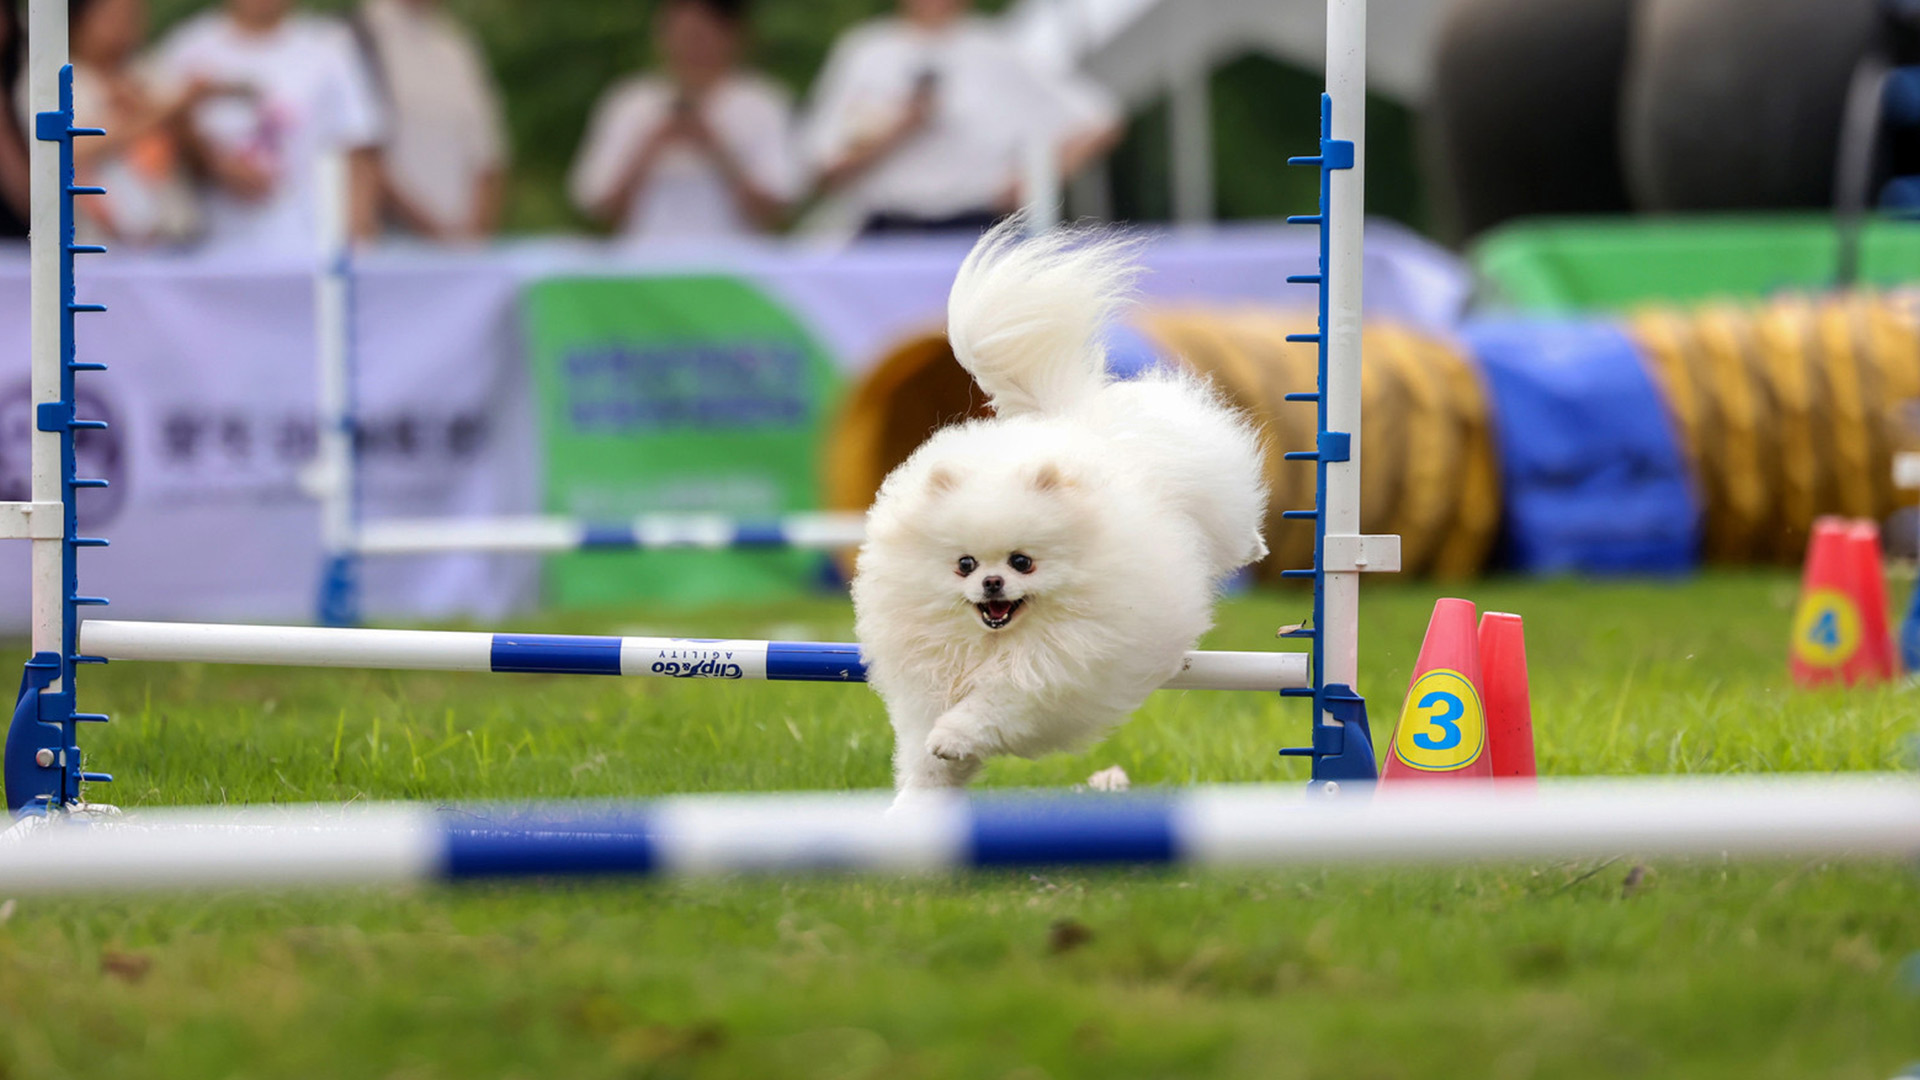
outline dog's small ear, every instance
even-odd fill
[[[954,472],[943,464],[934,468],[929,475],[927,485],[929,492],[939,494],[950,491],[958,485],[958,479]]]
[[[1033,478],[1032,485],[1035,490],[1041,492],[1049,492],[1073,486],[1073,482],[1056,463],[1049,462],[1040,466]]]

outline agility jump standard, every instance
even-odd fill
[[[1616,855],[1889,858],[1920,856],[1920,782],[1913,777],[1565,781],[1535,791],[1436,789],[1388,794],[1370,801],[1311,800],[1268,786],[1189,789],[1166,797],[1106,796],[938,799],[886,813],[891,794],[688,796],[632,805],[432,808],[417,804],[149,812],[82,825],[47,824],[16,839],[0,834],[0,880],[8,894],[180,888],[334,886],[433,880],[621,875],[668,876],[815,871],[894,873],[1048,865],[1173,864],[1216,866],[1407,862],[1442,863],[1491,858],[1584,858]]]
[[[3,768],[9,810],[41,814],[81,805],[84,784],[112,779],[83,769],[78,728],[109,717],[79,711],[75,675],[80,665],[122,659],[849,682],[864,680],[856,646],[840,644],[721,642],[99,622],[81,623],[79,608],[108,602],[79,592],[77,552],[108,543],[77,533],[76,493],[107,482],[76,475],[74,433],[106,425],[76,416],[75,374],[105,368],[74,356],[74,316],[104,308],[75,300],[74,256],[104,249],[74,243],[74,195],[99,192],[73,183],[73,139],[96,132],[74,126],[65,0],[30,0],[29,93],[34,111],[31,305],[34,433],[31,502],[0,504],[0,536],[29,539],[33,548],[33,648],[7,736]],[[1316,226],[1321,237],[1318,271],[1290,279],[1317,288],[1318,330],[1290,339],[1318,348],[1317,386],[1288,400],[1316,406],[1316,446],[1286,456],[1316,463],[1316,502],[1285,516],[1315,523],[1314,565],[1285,574],[1312,581],[1313,619],[1283,636],[1305,640],[1307,653],[1192,653],[1168,687],[1256,690],[1312,699],[1312,745],[1280,752],[1310,758],[1313,784],[1324,789],[1377,777],[1364,701],[1353,689],[1357,670],[1359,573],[1398,570],[1398,537],[1359,535],[1361,233],[1365,64],[1365,0],[1329,0],[1327,74],[1319,154],[1293,161],[1317,169],[1321,180],[1318,212],[1291,220]],[[322,364],[321,407],[342,420],[322,427],[315,476],[341,496],[327,502],[328,589],[349,587],[357,531],[351,477],[350,380],[343,314],[351,304],[343,216],[329,222],[318,289],[324,351],[341,362]],[[715,526],[640,522],[619,526],[620,536],[547,520],[515,537],[522,550],[575,538],[704,545],[799,536],[798,521],[758,534]],[[835,523],[808,521],[822,546],[852,538]],[[391,526],[389,544],[424,544],[422,525]],[[323,213],[341,215],[341,200],[323,198]]]
[[[440,553],[543,554],[681,549],[782,549],[836,551],[856,547],[864,541],[864,515],[855,513],[801,513],[757,519],[738,519],[712,514],[650,514],[630,520],[594,521],[556,515],[526,515],[491,518],[401,518],[365,522],[362,515],[355,438],[359,422],[355,374],[354,277],[349,218],[348,170],[344,154],[323,156],[316,175],[320,259],[315,278],[318,440],[316,459],[303,477],[303,485],[319,504],[323,559],[318,615],[325,625],[346,626],[359,622],[358,558]]]

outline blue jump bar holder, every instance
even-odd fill
[[[107,480],[77,477],[76,431],[106,429],[106,422],[76,418],[75,373],[106,370],[105,365],[76,360],[75,314],[106,311],[103,305],[78,303],[75,294],[74,255],[105,252],[104,246],[76,244],[74,196],[104,193],[104,189],[75,185],[74,138],[104,135],[104,130],[75,127],[71,64],[59,72],[59,110],[36,114],[35,139],[60,144],[60,397],[36,407],[36,429],[60,435],[63,522],[61,599],[63,620],[60,653],[38,652],[27,662],[7,739],[4,762],[7,806],[15,814],[40,814],[81,803],[83,782],[111,782],[111,775],[85,772],[77,736],[79,723],[108,721],[107,715],[76,712],[76,674],[79,664],[106,662],[102,658],[80,655],[77,648],[78,608],[107,604],[107,599],[78,594],[77,554],[80,548],[108,546],[105,539],[79,536],[76,493],[83,488],[106,488]]]
[[[1318,354],[1316,391],[1287,394],[1284,400],[1317,405],[1316,449],[1285,453],[1285,461],[1314,461],[1316,470],[1315,506],[1310,510],[1287,510],[1282,517],[1315,522],[1314,564],[1310,569],[1282,571],[1283,578],[1312,579],[1313,608],[1311,625],[1284,635],[1309,641],[1311,686],[1303,689],[1279,691],[1283,697],[1311,697],[1313,705],[1313,738],[1311,747],[1281,749],[1280,755],[1311,757],[1311,788],[1333,791],[1343,782],[1374,782],[1378,777],[1364,699],[1350,685],[1325,683],[1323,659],[1325,610],[1328,464],[1351,460],[1351,434],[1329,430],[1328,402],[1330,230],[1333,172],[1355,167],[1354,142],[1332,138],[1332,97],[1322,93],[1320,115],[1321,131],[1318,155],[1289,158],[1288,164],[1318,169],[1320,180],[1317,214],[1289,216],[1288,223],[1315,225],[1320,240],[1317,273],[1288,277],[1289,283],[1314,285],[1318,293],[1316,333],[1288,335],[1288,343],[1314,343]],[[1340,723],[1325,723],[1326,716]]]

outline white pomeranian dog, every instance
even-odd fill
[[[1025,240],[1017,219],[984,235],[960,268],[948,302],[948,335],[955,355],[990,397],[996,416],[940,430],[885,480],[871,512],[852,587],[857,630],[871,683],[888,705],[895,736],[895,784],[901,793],[963,786],[991,755],[1029,756],[1084,747],[1108,733],[1176,672],[1210,623],[1216,590],[1225,577],[1267,554],[1260,532],[1266,501],[1260,436],[1202,377],[1161,369],[1129,382],[1109,380],[1102,332],[1127,299],[1139,272],[1129,243],[1059,231]]]

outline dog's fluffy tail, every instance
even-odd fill
[[[948,303],[948,336],[955,356],[985,390],[999,416],[1066,411],[1088,400],[1106,383],[1103,330],[1119,308],[1127,302],[1139,272],[1132,243],[1119,237],[1057,229],[1036,237],[1024,238],[1025,220],[1017,216],[995,227],[978,242],[959,269]]]

